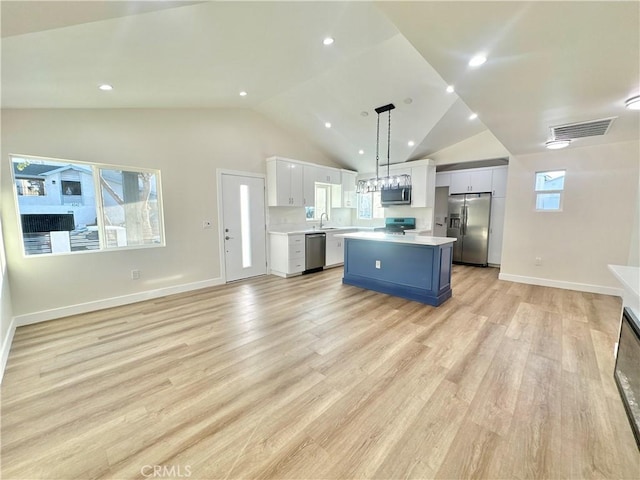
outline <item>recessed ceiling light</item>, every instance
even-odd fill
[[[640,96],[636,96],[626,100],[625,104],[627,109],[636,110],[640,110]]]
[[[330,45],[334,43],[334,39],[331,37],[327,37],[323,39],[323,44],[326,46]]]
[[[361,149],[357,152],[361,155],[365,154],[364,153],[364,150]]]
[[[331,123],[329,122],[325,122],[325,127],[327,128],[331,128]]]
[[[362,111],[360,114],[361,116],[366,117],[370,114],[366,111]]]
[[[455,90],[453,85],[450,85],[446,87],[446,92],[449,93],[453,93]]]
[[[103,91],[109,91],[113,90],[113,86],[108,84],[103,84],[98,87],[98,88]]]
[[[407,104],[411,104],[413,102],[412,98],[408,97],[404,99],[404,103]]]
[[[246,96],[247,96],[247,92],[245,91],[241,91],[240,90],[239,95],[243,97]]]
[[[473,57],[472,57],[468,64],[472,67],[476,67],[481,65],[485,63],[487,59],[485,55],[483,54],[479,54]]]
[[[478,116],[478,114],[477,113],[473,113],[469,116],[469,120],[473,120],[477,118]]]
[[[564,140],[550,140],[545,143],[546,148],[551,149],[560,149],[565,148],[570,145],[571,141],[572,140],[566,139]]]
[[[408,145],[409,147],[413,147],[415,144],[415,142],[411,140],[409,142],[408,140]]]

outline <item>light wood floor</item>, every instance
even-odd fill
[[[612,378],[614,345],[621,307],[618,298],[498,281],[497,270],[455,266],[453,298],[437,308],[341,284],[342,268],[287,280],[271,276],[17,329],[2,388],[2,475],[3,479],[142,478],[242,479],[275,478],[322,479],[478,478],[535,479],[640,478],[640,457]]]

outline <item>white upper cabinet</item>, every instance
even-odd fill
[[[319,168],[314,165],[302,165],[303,171],[303,202],[304,206],[315,206],[315,184],[319,175]]]
[[[455,172],[451,172],[449,191],[450,194],[466,193],[471,193],[492,192],[492,171],[488,169],[486,170],[470,170]]]
[[[448,187],[450,186],[451,178],[451,173],[447,172],[440,172],[436,173],[436,182],[435,186],[438,187]]]
[[[357,173],[352,171],[344,170],[341,171],[342,179],[341,177],[342,193],[342,208],[356,208],[356,187]]]
[[[406,162],[402,162],[404,163],[394,164],[390,165],[388,170],[386,165],[381,165],[379,168],[379,174],[381,178],[387,176],[387,171],[389,171],[389,175],[412,175],[412,167],[408,166]]]
[[[411,168],[412,190],[412,198],[411,207],[433,207],[435,202],[435,178],[436,174],[434,165],[419,165]]]
[[[303,165],[283,159],[277,158],[272,158],[267,161],[267,174],[268,206],[304,206],[303,187]]]
[[[269,157],[267,161],[267,188],[268,206],[294,206],[298,207],[315,205],[315,183],[325,183],[337,186],[338,190],[342,190],[342,177],[340,169],[332,168],[280,157]],[[338,196],[337,202],[343,201],[341,192]],[[353,190],[355,192],[355,179]]]
[[[318,175],[316,181],[320,183],[325,183],[337,185],[341,184],[341,174],[340,170],[332,168],[326,167],[317,167],[318,171]]]
[[[492,196],[501,198],[506,196],[507,177],[508,173],[508,166],[502,167],[497,167],[492,170]]]

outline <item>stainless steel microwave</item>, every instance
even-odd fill
[[[381,190],[381,202],[382,206],[399,205],[407,205],[411,204],[411,187],[404,187],[400,188]]]

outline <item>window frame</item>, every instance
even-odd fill
[[[23,196],[27,197],[36,196],[34,197],[42,196],[46,196],[46,185],[44,180],[39,178],[20,178],[14,177],[14,182],[16,186],[16,191],[18,191],[18,182],[22,183],[19,189],[23,191],[23,194],[17,193],[18,198]],[[33,182],[37,182],[41,184],[42,188],[42,192],[37,195],[29,194],[24,194],[25,188],[25,183],[31,183]],[[30,186],[26,185],[26,190],[30,190]]]
[[[357,218],[360,220],[368,220],[383,219],[385,218],[384,211],[384,207],[381,206],[380,192],[379,191],[373,192],[357,193]],[[370,196],[371,212],[371,217],[365,217],[361,216],[361,198],[366,195]],[[374,195],[378,196],[377,202]],[[376,216],[376,212],[380,213]],[[380,203],[380,206],[376,205]]]
[[[11,175],[13,180],[13,196],[19,239],[22,246],[22,258],[39,258],[55,256],[102,253],[119,251],[166,247],[166,239],[162,185],[162,173],[160,169],[93,162],[23,154],[10,154],[9,158]],[[70,252],[53,252],[28,255],[25,248],[25,240],[22,225],[20,208],[17,191],[16,178],[14,171],[14,159],[32,160],[39,161],[82,165],[88,167],[91,171],[94,190],[94,198],[96,210],[96,224],[98,231],[98,240],[99,248],[95,249],[68,251]],[[107,247],[106,226],[104,220],[104,209],[100,179],[100,169],[144,173],[150,173],[156,175],[156,200],[158,207],[158,233],[160,237],[160,242],[151,244],[116,246]],[[59,189],[62,193],[62,184]]]
[[[82,189],[82,183],[81,181],[69,180],[61,180],[60,183],[61,183],[60,188],[61,186],[61,195],[64,196],[71,196],[82,197],[83,194]],[[65,192],[65,183],[67,188],[71,188],[69,184],[77,184],[77,185],[79,189],[79,193],[73,193],[73,191],[69,194]]]
[[[534,174],[534,212],[555,213],[562,212],[564,204],[564,195],[567,170],[565,169],[555,169],[551,170],[546,170],[536,171]],[[547,174],[554,172],[563,172],[563,177],[562,188],[550,189],[538,189],[537,184],[538,184],[537,180],[539,175]],[[558,204],[558,208],[551,209],[543,208],[538,208],[538,199],[540,195],[558,195],[559,199]]]
[[[327,183],[319,182],[315,182],[314,187],[314,202],[313,206],[305,206],[305,220],[308,222],[319,222],[321,214],[326,212],[328,218],[332,208],[332,185]],[[318,215],[318,197],[317,192],[319,188],[325,191],[325,196],[326,210]],[[313,214],[312,216],[308,216],[311,211]]]

